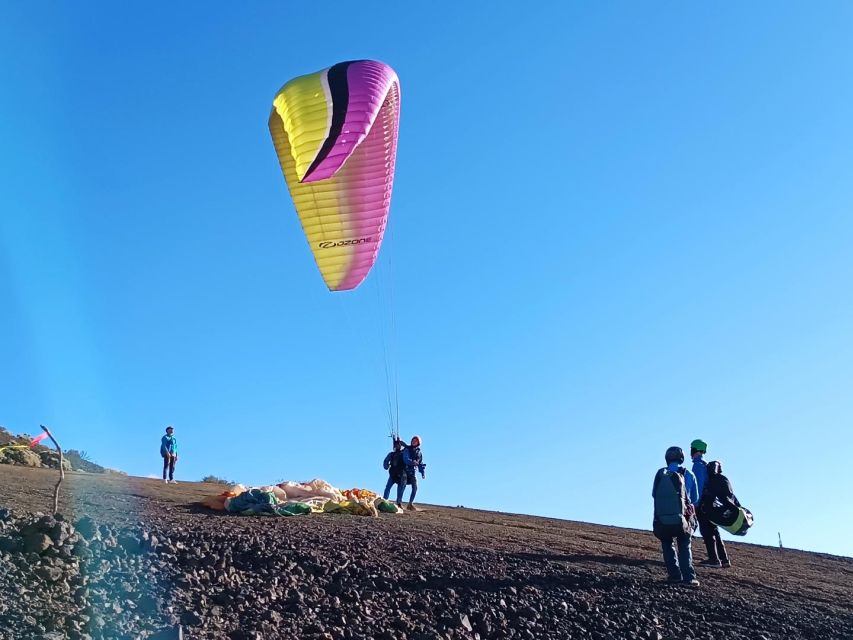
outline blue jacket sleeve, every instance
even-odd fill
[[[685,482],[688,498],[693,505],[697,505],[699,499],[699,495],[697,487],[697,481],[695,476],[690,470],[685,470]]]
[[[695,460],[692,466],[692,470],[697,482],[697,491],[700,498],[703,492],[707,477],[707,464],[700,460]]]

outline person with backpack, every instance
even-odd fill
[[[173,477],[175,467],[178,457],[177,441],[174,435],[174,430],[171,425],[166,428],[166,433],[161,440],[160,454],[163,459],[163,479],[164,483],[176,483]]]
[[[702,514],[701,510],[697,509],[697,519],[700,533],[706,547],[707,558],[699,562],[700,566],[717,568],[721,566],[721,560],[718,556],[716,542],[719,537],[719,532],[716,526],[712,523]],[[701,501],[707,476],[707,465],[703,458],[707,451],[707,443],[700,439],[695,439],[691,443],[692,472],[696,478],[698,494]]]
[[[411,511],[419,510],[413,504],[418,489],[416,473],[420,472],[422,478],[425,478],[425,466],[420,448],[422,442],[420,436],[415,435],[412,438],[409,445],[404,445],[403,454],[403,459],[406,477],[405,484],[398,485],[398,493],[397,506],[402,509],[402,499],[404,494],[405,486],[409,484],[412,488],[407,509]]]
[[[667,466],[658,470],[654,479],[652,495],[654,502],[653,533],[661,541],[664,561],[668,575],[668,583],[679,583],[692,587],[699,586],[692,560],[691,540],[695,521],[695,505],[698,501],[698,493],[696,479],[692,472],[681,466],[685,459],[683,449],[674,445],[666,450],[665,459]]]
[[[741,505],[734,493],[730,482],[726,476],[722,474],[722,464],[718,461],[712,461],[707,464],[708,476],[699,507],[699,513],[709,522],[714,548],[714,556],[718,559],[719,565],[725,568],[730,568],[732,564],[729,558],[724,544],[720,536],[718,523],[726,526],[734,523],[741,510]]]
[[[385,457],[383,464],[384,469],[389,472],[389,477],[383,495],[384,500],[388,500],[392,486],[398,484],[398,491],[405,488],[406,484],[406,471],[403,459],[403,442],[395,437],[393,450]]]

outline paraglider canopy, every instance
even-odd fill
[[[369,60],[339,63],[321,71],[291,79],[275,96],[269,120],[269,127],[284,176],[314,258],[329,289],[335,291],[354,289],[365,279],[376,260],[386,228],[394,176],[399,118],[400,91],[396,73],[385,63]]]

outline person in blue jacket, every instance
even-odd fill
[[[406,508],[411,511],[418,511],[413,503],[417,492],[417,479],[416,474],[419,472],[422,478],[425,478],[425,466],[420,448],[422,442],[420,436],[415,435],[412,438],[409,445],[404,445],[403,454],[403,461],[405,468],[406,478],[405,482],[398,485],[397,506],[402,508],[402,501],[406,485],[412,486],[409,502]]]
[[[699,499],[696,479],[692,472],[682,466],[685,458],[683,450],[679,447],[673,446],[667,449],[665,455],[666,467],[659,469],[654,478],[652,496],[655,503],[655,511],[653,523],[654,534],[661,542],[664,561],[668,576],[668,582],[679,583],[692,587],[699,587],[692,559],[691,543],[694,513]]]
[[[384,500],[388,500],[391,489],[395,483],[398,485],[398,492],[406,486],[406,471],[403,456],[404,443],[397,438],[394,438],[394,449],[388,453],[384,460],[383,465],[384,469],[388,471],[389,475],[383,495]]]
[[[716,526],[708,520],[701,510],[697,510],[697,518],[699,526],[699,531],[706,547],[707,558],[699,562],[700,566],[711,567],[721,567],[721,559],[718,554],[716,542],[719,538],[719,532]],[[703,456],[707,453],[707,443],[700,439],[696,439],[691,442],[692,471],[696,478],[698,491],[701,500],[704,492],[708,475],[707,466]]]
[[[177,441],[175,436],[173,427],[171,425],[166,428],[166,434],[162,437],[161,442],[160,453],[163,459],[163,479],[165,483],[175,483],[174,474],[175,465],[178,459],[178,452]]]

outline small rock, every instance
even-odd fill
[[[195,611],[186,611],[180,616],[181,623],[190,626],[197,626],[202,624],[203,620],[199,613]]]
[[[90,517],[87,516],[82,518],[76,523],[75,528],[85,540],[92,540],[98,532],[98,527],[95,521]]]
[[[52,541],[50,537],[43,533],[31,533],[24,538],[24,550],[28,553],[42,553],[52,546]]]

